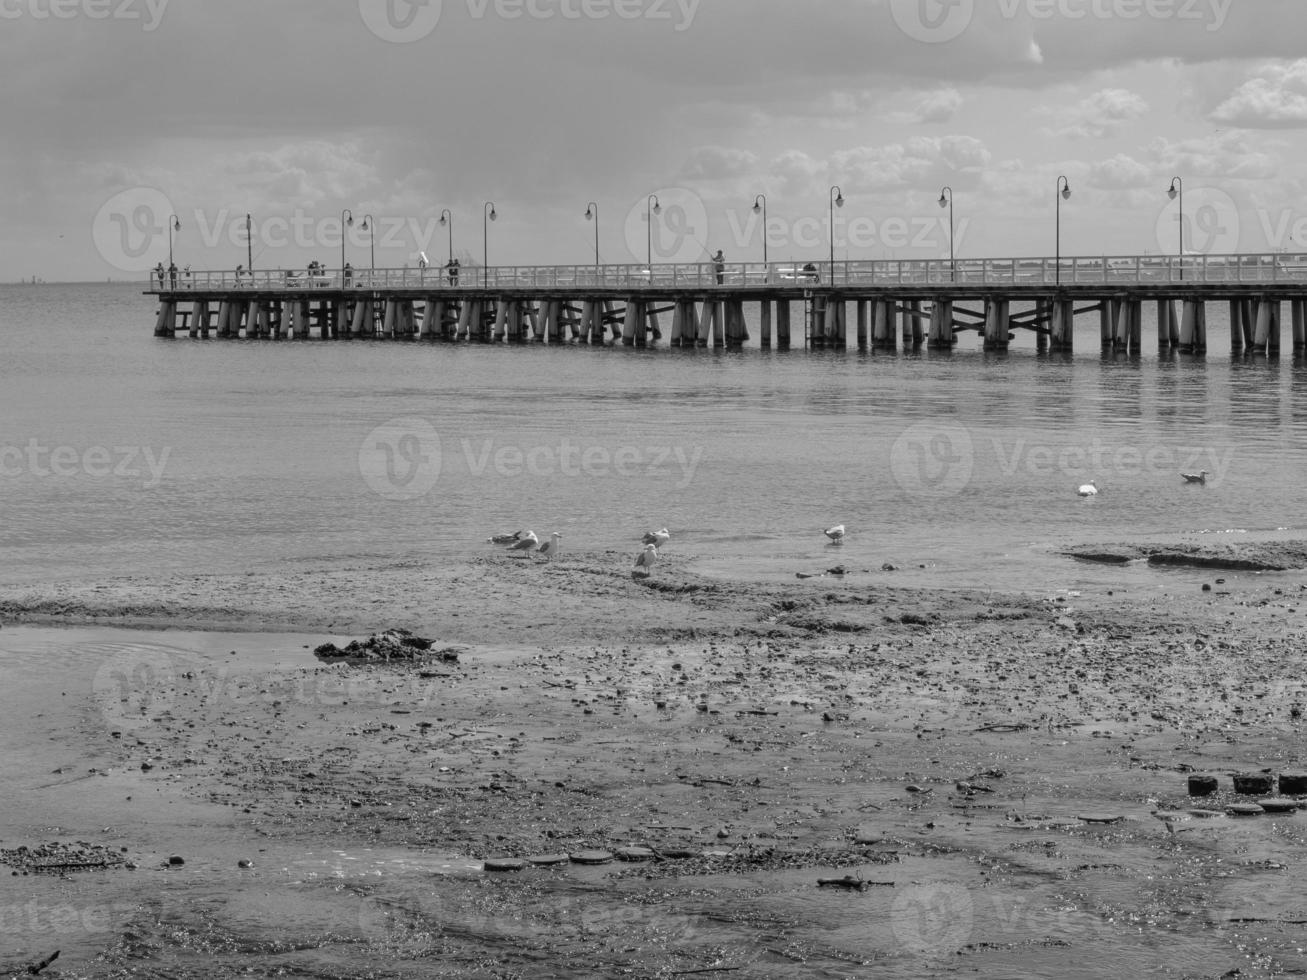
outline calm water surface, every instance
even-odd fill
[[[167,341],[151,337],[155,301],[124,285],[0,286],[0,403],[3,583],[141,572],[267,570],[332,559],[452,558],[481,552],[489,532],[530,526],[541,536],[560,530],[571,549],[632,551],[641,531],[666,524],[676,550],[702,557],[705,568],[768,579],[841,562],[856,569],[900,565],[899,581],[1026,588],[1154,574],[1071,565],[1051,551],[1077,541],[1303,532],[1302,482],[1307,460],[1307,367],[1288,356],[1231,361],[1221,304],[1212,304],[1208,358],[1158,355],[1147,324],[1143,356],[1102,355],[1092,317],[1083,318],[1074,355],[1039,355],[1025,333],[1007,354],[984,354],[972,333],[951,353],[767,352],[750,345],[740,352],[444,345],[380,342]],[[841,550],[827,547],[820,529],[842,521],[850,533]],[[1186,486],[1177,474],[1202,468],[1211,472],[1205,487]],[[1087,500],[1074,491],[1092,479],[1103,492]]]

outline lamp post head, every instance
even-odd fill
[[[752,209],[755,214],[761,212],[761,206],[759,203],[755,202]]]
[[[443,209],[438,223],[442,226],[446,226],[447,222],[447,217],[452,222],[452,215],[447,209]]]
[[[173,222],[172,226],[174,230],[180,230],[180,223],[179,218],[175,215],[173,215]]]
[[[491,221],[497,220],[497,212],[493,206],[492,206],[488,216]]]
[[[1172,200],[1176,199],[1177,195],[1177,183],[1180,178],[1174,178],[1168,191],[1168,197]]]
[[[655,198],[655,200],[651,211],[655,214],[661,214],[661,206]]]
[[[596,208],[592,205],[588,205],[584,216],[586,220],[593,220],[596,216]]]
[[[837,196],[834,202],[835,206],[843,208],[844,203],[844,199],[841,192]]]
[[[1071,195],[1069,184],[1063,188],[1061,194],[1062,199],[1065,200],[1069,199]]]
[[[940,197],[938,201],[939,206],[942,208],[947,206],[949,202],[945,194],[942,192]]]

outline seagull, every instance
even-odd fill
[[[561,548],[561,540],[563,536],[560,532],[552,532],[550,540],[539,545],[537,552],[547,558],[551,560],[559,555]]]
[[[650,570],[657,561],[658,555],[656,546],[651,543],[646,545],[645,549],[637,558],[635,562],[635,568],[638,574],[648,575]]]
[[[538,547],[540,543],[533,531],[527,529],[516,542],[506,549],[508,552],[525,552],[529,554],[532,550]]]
[[[843,524],[839,524],[825,529],[823,533],[835,544],[841,544],[845,535],[845,528]]]
[[[1182,478],[1188,483],[1205,484],[1208,471],[1203,470],[1198,473],[1181,473]]]
[[[1097,495],[1099,491],[1096,485],[1096,481],[1091,481],[1090,483],[1080,486],[1077,491],[1080,496],[1085,497]]]
[[[502,545],[513,544],[520,540],[525,532],[523,531],[515,531],[515,532],[504,534],[497,534],[487,539],[487,543],[499,544]]]
[[[660,530],[645,533],[642,539],[642,543],[646,545],[653,545],[656,547],[663,547],[670,539],[670,534],[667,528],[665,527]]]

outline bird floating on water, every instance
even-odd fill
[[[1182,478],[1188,483],[1195,484],[1205,484],[1208,471],[1202,470],[1198,473],[1181,473]]]
[[[487,543],[503,545],[513,544],[520,540],[525,532],[520,530],[510,533],[506,533],[496,534],[487,539]]]
[[[540,542],[532,530],[525,530],[521,535],[516,542],[507,548],[506,550],[510,552],[520,552],[529,553],[539,546]]]
[[[838,544],[842,543],[846,533],[844,524],[839,524],[826,528],[823,532],[833,543]]]
[[[562,534],[558,532],[553,532],[549,541],[540,544],[536,552],[549,559],[555,558],[560,554]]]
[[[658,558],[657,547],[651,543],[646,545],[644,550],[636,559],[635,564],[636,574],[648,575]]]
[[[642,539],[642,543],[646,545],[653,545],[656,547],[663,547],[670,539],[670,533],[665,526],[660,531],[653,531],[645,533]]]
[[[1095,480],[1090,482],[1079,487],[1077,492],[1080,496],[1085,497],[1096,495],[1099,493]]]

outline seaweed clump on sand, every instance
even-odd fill
[[[354,640],[342,648],[328,642],[315,648],[314,653],[317,658],[326,662],[367,663],[413,663],[435,658],[446,661],[457,661],[458,652],[450,647],[433,653],[433,641],[417,636],[410,631],[402,628],[393,628],[369,636],[365,641]]]

